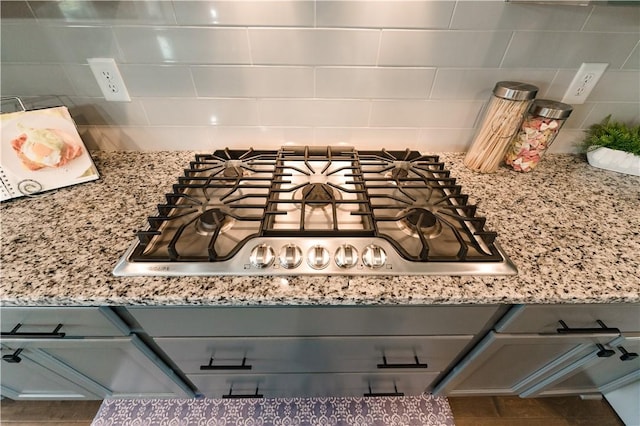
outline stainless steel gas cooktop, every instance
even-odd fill
[[[137,233],[138,240],[129,248],[115,268],[114,274],[120,276],[260,275],[513,275],[518,271],[496,242],[496,233],[484,230],[485,218],[475,216],[475,210],[437,156],[423,155],[416,151],[365,151],[343,146],[285,146],[278,150],[220,150],[210,154],[197,155],[166,197],[166,203],[159,205],[157,214],[148,218],[149,229]]]

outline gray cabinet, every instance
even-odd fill
[[[128,328],[111,310],[103,308],[5,308],[0,311],[2,322],[2,338],[0,342],[2,353],[2,373],[0,380],[2,395],[14,399],[102,399],[108,397],[172,397],[189,395],[190,391],[138,337],[127,333]]]
[[[435,393],[451,395],[515,395],[526,396],[601,393],[629,383],[640,378],[640,365],[637,358],[624,361],[619,360],[618,346],[629,346],[628,352],[637,352],[637,339],[633,330],[640,325],[640,305],[559,305],[537,306],[515,306],[495,327],[435,388]]]
[[[201,393],[208,397],[234,396],[297,397],[304,396],[344,396],[418,394],[429,390],[437,377],[458,359],[479,332],[487,328],[495,319],[498,308],[493,306],[373,306],[367,307],[220,307],[169,308],[132,307],[127,310],[159,347],[186,376]]]

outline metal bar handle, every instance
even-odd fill
[[[602,321],[598,319],[596,321],[600,327],[584,328],[570,328],[563,320],[559,320],[559,322],[562,327],[557,329],[558,334],[595,334],[599,333],[604,334],[621,334],[620,329],[616,328],[607,327]]]
[[[394,384],[394,392],[389,392],[373,393],[371,389],[371,385],[369,384],[368,388],[369,392],[362,395],[365,397],[400,397],[404,396],[404,392],[398,392],[396,384]]]
[[[232,394],[232,388],[230,388],[229,393],[222,396],[223,399],[259,399],[264,398],[264,394],[259,394],[259,387],[257,386],[254,394]]]
[[[415,363],[388,363],[385,355],[383,355],[383,364],[377,364],[377,368],[382,369],[399,369],[422,368],[428,368],[428,365],[425,363],[420,363],[417,355],[414,355]]]
[[[23,324],[19,323],[9,332],[2,332],[0,335],[3,337],[21,337],[34,339],[45,338],[65,338],[66,333],[58,331],[63,327],[63,324],[58,324],[52,332],[17,332]]]
[[[208,365],[201,365],[199,370],[251,370],[253,365],[246,365],[246,357],[242,358],[242,363],[239,365],[213,365],[214,359],[215,358],[211,357]]]

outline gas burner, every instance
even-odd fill
[[[316,207],[322,207],[331,203],[336,200],[335,192],[333,188],[327,184],[323,183],[309,183],[301,189],[302,200],[304,200],[306,204]]]
[[[403,232],[414,237],[418,237],[421,235],[428,239],[434,239],[438,237],[442,234],[442,226],[441,222],[435,214],[427,209],[423,208],[409,208],[409,209],[402,211],[399,216],[398,225]]]
[[[221,233],[232,227],[234,220],[219,209],[217,208],[206,210],[206,211],[200,215],[196,221],[195,225],[197,233],[204,236],[209,236],[214,234],[219,229]]]
[[[246,169],[242,165],[242,160],[229,160],[225,162],[223,171],[222,172],[223,176],[229,178],[239,178],[247,175],[248,173]]]

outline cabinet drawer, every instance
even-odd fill
[[[155,308],[137,307],[128,310],[149,335],[171,337],[194,336],[308,336],[327,335],[332,336],[369,335],[411,335],[474,334],[480,331],[497,312],[498,308],[494,306],[407,306],[315,307],[175,307]]]
[[[233,370],[249,373],[256,372],[264,373],[339,372],[404,371],[428,371],[439,372],[446,368],[466,346],[471,340],[473,336],[418,336],[402,337],[391,336],[387,337],[331,337],[247,338],[155,338],[156,344],[186,373],[198,373],[223,374]],[[416,366],[416,356],[420,364]],[[244,362],[244,369],[240,369]]]
[[[495,330],[502,333],[537,333],[552,334],[557,332],[556,330],[561,327],[559,320],[564,321],[568,327],[577,329],[582,328],[599,328],[598,320],[602,321],[607,327],[618,328],[622,332],[640,332],[640,304],[605,304],[601,305],[589,304],[582,305],[529,305],[514,308],[513,313],[508,313]]]
[[[108,308],[90,307],[2,307],[0,311],[1,327],[3,333],[11,332],[17,325],[21,324],[14,337],[18,338],[25,337],[22,333],[51,333],[61,324],[58,333],[64,333],[64,337],[79,337],[122,336],[128,334],[128,329]],[[11,336],[2,336],[6,339]]]
[[[386,394],[401,393],[405,395],[418,395],[429,389],[432,383],[437,377],[437,373],[406,373],[342,374],[285,374],[215,375],[191,374],[187,376],[203,395],[216,399],[229,394],[237,396],[250,395],[261,395],[266,398],[285,397],[338,397],[357,396],[361,397],[366,394]]]

